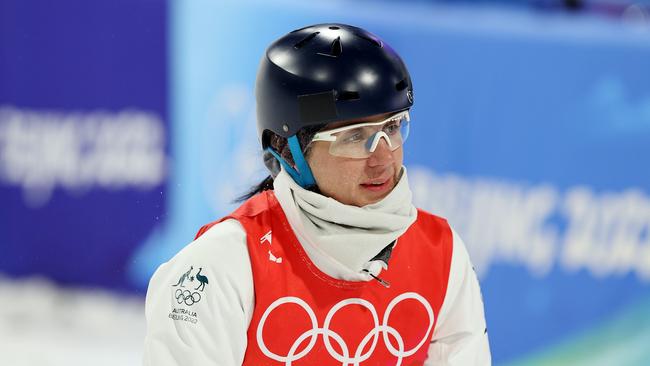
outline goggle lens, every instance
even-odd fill
[[[394,151],[403,145],[408,137],[410,128],[408,112],[402,112],[381,122],[364,123],[356,124],[328,131],[321,131],[314,137],[314,141],[330,141],[329,153],[334,156],[353,158],[367,158],[373,153],[383,138],[391,151]]]

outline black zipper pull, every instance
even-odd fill
[[[376,276],[371,273],[366,269],[363,269],[363,271],[369,274],[372,278],[376,280],[385,287],[388,288],[390,288],[390,283]]]

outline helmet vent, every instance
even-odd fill
[[[348,101],[359,100],[360,96],[358,92],[354,91],[342,91],[337,94],[337,100]]]
[[[333,57],[335,58],[340,56],[342,52],[342,45],[340,39],[340,37],[338,37],[332,42],[330,52],[329,54],[320,52],[317,54],[324,56]]]
[[[397,91],[401,91],[405,89],[408,85],[406,79],[402,79],[402,80],[397,83],[396,83],[395,87]]]
[[[317,32],[312,33],[300,41],[293,45],[294,49],[299,49],[301,48],[314,39],[320,32],[317,31]]]
[[[362,34],[356,34],[356,36],[365,40],[371,43],[375,46],[380,48],[384,47],[383,46],[382,42],[378,40],[367,36]]]
[[[340,56],[342,52],[342,45],[340,39],[340,37],[338,37],[332,42],[331,49],[331,54],[336,57]]]
[[[341,28],[337,26],[336,26],[329,26],[328,28],[331,30],[337,30]]]

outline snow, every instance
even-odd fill
[[[145,331],[144,302],[143,298],[113,293],[103,290],[62,288],[42,278],[14,280],[0,275],[0,366],[66,366],[141,365],[142,350]]]

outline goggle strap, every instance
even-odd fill
[[[302,187],[306,189],[312,186],[316,185],[316,183],[311,170],[307,162],[306,161],[300,146],[297,136],[295,135],[288,138],[288,145],[294,161],[297,168],[297,174],[298,179],[294,178],[295,181]]]
[[[297,172],[287,163],[285,159],[280,156],[276,151],[269,147],[265,150],[269,152],[275,157],[275,158],[282,166],[292,178],[293,179],[294,179],[297,183],[300,178]]]

